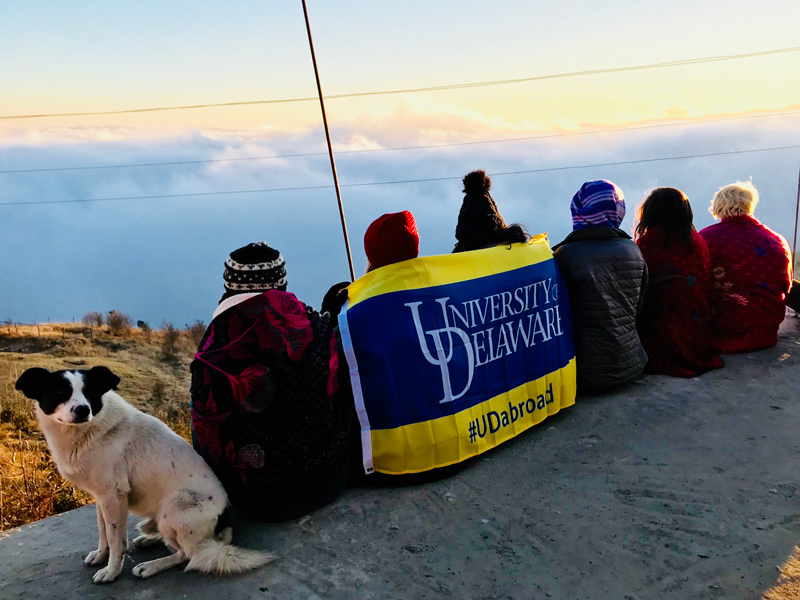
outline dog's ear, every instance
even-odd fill
[[[15,388],[23,393],[27,397],[38,401],[42,399],[49,383],[50,378],[52,375],[48,370],[41,368],[30,368],[21,375],[16,382]]]
[[[86,374],[85,380],[87,384],[91,385],[93,391],[100,396],[111,390],[116,390],[121,380],[109,368],[102,366],[91,368]]]

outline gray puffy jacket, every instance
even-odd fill
[[[577,365],[577,380],[579,389],[599,391],[632,381],[643,371],[648,359],[637,334],[636,319],[641,308],[648,277],[646,263],[638,247],[626,233],[619,229],[607,227],[593,227],[574,231],[554,248],[554,255],[567,287],[572,309]]]

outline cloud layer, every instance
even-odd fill
[[[281,192],[2,207],[0,269],[5,283],[0,290],[0,317],[23,321],[79,319],[86,311],[118,309],[156,325],[164,318],[180,325],[197,319],[208,320],[222,290],[222,264],[230,250],[263,238],[286,256],[290,288],[301,300],[318,307],[326,287],[348,276],[334,189]],[[800,117],[788,116],[692,126],[429,149],[337,154],[337,163],[357,273],[365,268],[362,238],[367,225],[382,213],[408,209],[418,218],[423,255],[449,252],[462,195],[459,177],[478,167],[492,174],[779,146],[796,143]],[[629,214],[622,227],[630,230],[635,205],[654,187],[666,185],[682,188],[692,201],[697,229],[713,222],[706,209],[715,190],[726,183],[751,177],[762,195],[757,216],[792,241],[800,149],[669,161],[493,176],[493,195],[508,222],[522,222],[531,233],[548,232],[554,244],[570,231],[569,199],[585,180],[597,178],[613,179],[626,193]],[[292,132],[276,128],[253,130],[194,130],[167,135],[125,128],[69,127],[16,130],[6,127],[0,142],[0,170],[201,160],[325,152],[321,129]],[[50,201],[331,185],[327,155],[150,167],[0,174],[0,203]],[[472,115],[398,109],[389,114],[375,114],[334,127],[334,144],[341,150],[361,150],[537,135],[531,129]],[[350,187],[346,184],[433,178],[456,177],[443,181]]]

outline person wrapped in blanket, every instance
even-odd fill
[[[705,228],[699,232],[707,244],[711,258],[712,292],[712,345],[724,354],[746,352],[774,346],[778,339],[778,330],[785,315],[785,304],[793,282],[792,254],[787,242],[781,235],[762,224],[753,214],[760,198],[752,182],[739,182],[721,188],[714,194],[709,211],[720,222]],[[790,297],[789,306],[793,303]]]
[[[318,313],[287,291],[285,261],[277,250],[260,241],[235,250],[225,262],[224,281],[225,290],[191,365],[191,418],[193,447],[206,459],[227,490],[234,506],[254,520],[274,522],[297,518],[334,500],[346,485],[349,469],[349,442],[353,421],[352,401],[338,392],[339,358],[330,315]]]
[[[411,212],[403,211],[383,215],[371,223],[364,236],[364,247],[368,262],[366,274],[386,266],[417,258],[419,251],[419,237],[416,222]],[[366,481],[362,465],[362,458],[360,433],[352,436],[351,457],[351,481],[358,484],[369,482],[378,485],[400,486],[421,484],[447,477],[461,470],[465,465],[461,463],[422,473],[399,475],[372,474]],[[323,301],[323,312],[329,312],[333,315],[338,315],[342,306],[346,299],[348,282],[342,282],[331,287]],[[342,394],[349,394],[352,399],[352,389],[347,371],[343,366],[340,370],[339,386]],[[346,361],[338,334],[337,343],[340,354],[340,364],[345,365]],[[361,429],[358,419],[354,416],[353,429],[357,432]]]
[[[689,200],[683,192],[674,188],[664,187],[653,190],[638,209],[638,222],[635,229],[635,240],[646,261],[649,275],[643,306],[637,322],[639,336],[649,358],[647,372],[677,377],[690,378],[724,366],[722,360],[711,348],[711,259],[706,243],[693,226],[693,213]]]

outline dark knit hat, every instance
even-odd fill
[[[418,257],[419,250],[419,237],[415,220],[411,212],[407,211],[396,213],[384,214],[373,222],[368,228],[365,234],[364,241],[365,251],[370,264],[374,268],[378,268]]]
[[[477,170],[467,174],[463,179],[465,196],[459,214],[455,235],[459,242],[463,242],[472,238],[505,228],[506,224],[489,192],[491,187],[491,180],[483,170]]]
[[[249,244],[232,252],[225,263],[224,278],[225,293],[222,299],[241,293],[259,292],[274,289],[285,291],[287,283],[284,259],[278,250],[269,247],[266,242],[258,242]]]

